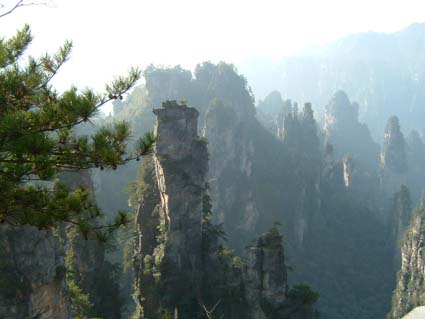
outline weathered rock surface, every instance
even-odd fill
[[[202,221],[202,198],[205,186],[208,161],[208,156],[205,142],[197,134],[197,121],[198,113],[195,109],[172,102],[165,102],[162,109],[155,109],[154,113],[158,116],[154,132],[157,140],[153,157],[153,168],[155,172],[155,177],[151,176],[153,191],[151,196],[142,201],[138,210],[137,222],[145,221],[150,225],[159,227],[159,233],[154,233],[142,224],[137,224],[140,238],[135,251],[143,254],[136,263],[136,281],[141,290],[139,297],[139,315],[143,318],[151,318],[159,311],[183,311],[182,303],[196,301],[200,293]],[[148,284],[152,289],[156,289],[169,296],[169,301],[162,297],[155,301],[154,293],[146,292]],[[152,215],[156,209],[157,213]],[[143,298],[149,301],[144,302]]]
[[[206,181],[208,162],[206,143],[197,134],[197,111],[184,105],[180,105],[173,101],[164,103],[162,108],[153,110],[157,117],[155,132],[157,140],[154,154],[143,163],[139,186],[142,190],[136,220],[137,234],[134,263],[136,276],[135,295],[138,305],[137,318],[168,318],[175,317],[192,319],[209,312],[215,316],[231,319],[313,318],[312,299],[306,301],[303,294],[295,297],[288,295],[287,277],[281,234],[275,229],[264,235],[252,243],[247,249],[247,258],[245,263],[228,249],[221,247],[216,233],[218,229],[205,220],[207,185]]]
[[[250,316],[255,319],[266,318],[274,318],[279,308],[286,302],[288,289],[287,276],[282,243],[282,238],[278,232],[270,232],[260,237],[246,248],[247,263],[245,269],[244,278],[247,302],[250,307]]]
[[[385,194],[393,195],[399,188],[403,184],[407,185],[407,175],[408,167],[406,149],[406,145],[403,133],[401,131],[398,117],[394,116],[388,120],[384,136],[384,141],[381,153],[381,187]]]
[[[425,211],[422,207],[415,215],[411,224],[406,233],[401,249],[401,256],[402,262],[401,269],[398,275],[397,286],[394,292],[392,308],[387,319],[397,319],[401,318],[414,308],[425,305],[425,288],[424,286],[425,276]]]
[[[65,284],[64,251],[58,237],[53,235],[52,231],[46,230],[39,230],[35,227],[25,226],[16,227],[8,226],[0,226],[0,318],[4,319],[17,318],[62,319],[70,318],[70,303]]]

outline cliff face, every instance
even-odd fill
[[[407,175],[408,167],[406,149],[406,145],[403,133],[401,131],[398,117],[394,116],[389,119],[385,130],[383,147],[381,153],[381,187],[384,192],[390,195],[394,194],[402,184],[407,184]]]
[[[382,242],[388,242],[390,217],[390,195],[399,190],[400,184],[381,201],[377,172],[377,152],[366,127],[358,122],[355,104],[350,102],[346,96],[341,102],[337,97],[329,108],[329,140],[334,139],[332,156],[322,154],[333,146],[323,147],[325,138],[317,127],[310,104],[306,104],[301,112],[295,103],[278,119],[279,125],[270,132],[261,125],[257,117],[253,99],[246,81],[231,65],[204,63],[197,67],[192,76],[180,68],[160,69],[151,68],[145,75],[147,83],[145,90],[147,104],[139,108],[146,110],[145,106],[163,99],[185,99],[199,111],[198,135],[207,137],[210,157],[208,180],[214,215],[213,222],[222,223],[228,238],[228,244],[240,254],[244,252],[245,245],[266,231],[276,221],[280,222],[286,239],[287,256],[291,264],[296,270],[290,279],[312,285],[321,292],[321,305],[324,316],[334,319],[347,318],[367,318],[382,317],[389,307],[382,301],[377,307],[375,300],[369,297],[372,290],[375,299],[390,301],[394,273],[379,268],[393,261],[393,249],[382,250]],[[161,194],[157,184],[156,196],[152,193],[145,203],[141,204],[139,217],[146,223],[163,227],[168,219],[159,217],[155,220],[149,216],[162,216]],[[146,264],[156,273],[155,258],[156,252],[161,252],[155,239],[162,236],[160,231],[145,231],[145,236],[152,239],[153,245],[140,244],[147,252]],[[142,123],[145,116],[133,116],[132,120]],[[370,159],[373,152],[373,166],[360,161]],[[281,98],[272,103],[282,107]],[[153,163],[154,183],[158,184]],[[348,153],[353,156],[341,161]],[[355,141],[350,141],[350,136],[356,136]],[[237,281],[227,280],[237,286]],[[343,133],[343,140],[336,140]],[[379,213],[386,216],[384,222]],[[279,138],[275,132],[279,128]],[[145,228],[140,221],[140,229]],[[230,278],[240,278],[233,274]]]
[[[0,226],[0,318],[29,318],[52,319],[65,319],[70,318],[70,302],[65,284],[64,251],[58,237],[53,235],[51,231],[45,230],[41,231],[33,227],[22,227]]]
[[[402,261],[401,270],[398,275],[397,286],[394,292],[392,308],[387,319],[397,319],[401,318],[415,307],[421,306],[425,306],[425,291],[423,283],[425,279],[425,211],[422,207],[413,218],[412,222],[406,232],[404,240],[401,247],[401,257]]]
[[[138,222],[148,221],[148,224],[159,228],[158,233],[154,233],[143,224],[138,224],[139,238],[136,249],[143,256],[138,256],[139,260],[136,264],[136,281],[141,290],[139,297],[139,316],[149,318],[153,317],[162,311],[173,313],[177,310],[183,318],[191,311],[184,309],[197,301],[200,293],[201,248],[202,196],[205,188],[208,159],[206,143],[197,136],[197,122],[198,112],[194,109],[172,102],[163,103],[163,108],[153,110],[157,117],[157,121],[154,132],[157,140],[150,171],[152,186],[152,195],[141,202],[137,218]],[[149,294],[148,289],[157,290],[166,296],[165,298]],[[151,170],[155,172],[154,177]]]
[[[197,122],[198,112],[192,108],[172,102],[166,102],[161,109],[154,109],[157,119],[155,127],[156,145],[154,154],[142,164],[142,175],[139,180],[140,200],[136,218],[137,228],[137,238],[135,247],[136,299],[138,303],[137,318],[170,318],[178,315],[179,318],[198,318],[202,313],[232,319],[248,318],[252,319],[283,318],[292,313],[301,313],[306,308],[311,308],[311,304],[299,298],[292,299],[288,298],[287,277],[281,236],[277,230],[269,233],[252,243],[247,250],[247,263],[219,244],[220,227],[212,224],[206,181],[208,162],[206,142],[197,135]],[[310,311],[299,318],[311,318],[312,311]]]
[[[348,158],[358,166],[358,170],[370,173],[375,173],[378,167],[379,157],[379,147],[373,140],[367,126],[359,122],[358,118],[359,104],[350,101],[344,91],[337,91],[326,106],[324,129],[325,135],[325,144],[333,145],[335,156],[338,160],[342,160]]]
[[[279,306],[285,303],[288,289],[287,282],[287,276],[282,243],[282,238],[278,232],[270,232],[260,237],[246,248],[247,262],[244,274],[247,301],[251,308],[250,315],[254,318],[277,318]]]
[[[153,110],[157,117],[157,122],[154,133],[158,141],[156,145],[154,160],[156,174],[161,201],[160,206],[160,213],[164,229],[163,245],[164,253],[162,262],[167,264],[168,270],[167,279],[172,287],[174,280],[192,284],[199,278],[201,249],[200,243],[201,239],[202,197],[206,180],[208,157],[205,141],[201,140],[197,134],[197,122],[198,112],[194,109],[171,102],[167,104],[163,104],[163,108]],[[190,288],[195,294],[198,288],[190,285]]]
[[[85,314],[89,317],[97,317],[105,319],[119,319],[122,305],[120,298],[120,292],[114,274],[113,265],[106,258],[104,242],[103,244],[94,233],[89,233],[86,237],[77,229],[68,225],[64,237],[64,243],[66,255],[65,261],[65,265],[67,269],[67,283],[70,287],[72,310],[76,308],[75,303],[79,302],[78,297],[74,297],[75,291],[73,287],[78,286],[82,294],[86,295],[91,305]],[[62,173],[60,177],[62,182],[72,189],[81,186],[87,187],[94,201],[94,189],[91,172],[88,170],[83,170],[76,173]],[[77,316],[73,312],[72,316]]]

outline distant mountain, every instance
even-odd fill
[[[325,105],[331,96],[338,90],[344,90],[354,101],[359,102],[360,120],[367,123],[376,139],[382,136],[385,121],[392,115],[397,115],[400,119],[401,124],[406,130],[417,129],[424,133],[425,105],[425,23],[416,23],[396,33],[383,33],[369,32],[352,35],[330,44],[308,50],[298,55],[287,58],[271,67],[269,61],[265,64],[263,72],[259,65],[241,65],[240,71],[246,75],[255,95],[261,98],[273,90],[279,90],[284,98],[289,98],[301,102],[310,101],[320,117],[323,117]]]

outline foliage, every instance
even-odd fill
[[[209,186],[210,185],[206,184],[202,200],[202,251],[205,255],[212,251],[213,246],[218,244],[219,240],[226,240],[226,235],[223,229],[222,224],[214,224],[212,221],[212,217],[213,217],[211,200],[209,194],[208,195]]]
[[[69,57],[72,47],[71,42],[66,42],[55,55],[46,54],[39,58],[29,57],[27,63],[22,63],[23,56],[32,39],[29,26],[25,26],[9,39],[0,39],[0,141],[0,222],[23,225],[28,224],[43,228],[55,226],[60,222],[68,222],[79,226],[85,234],[92,229],[101,233],[102,227],[96,226],[95,221],[101,214],[84,186],[72,191],[61,183],[53,181],[59,172],[92,168],[112,168],[149,153],[154,142],[150,132],[137,143],[137,149],[129,154],[127,145],[132,133],[127,122],[118,122],[98,128],[91,136],[74,134],[75,128],[82,123],[88,123],[98,113],[101,106],[110,101],[121,98],[134,84],[140,77],[140,71],[132,68],[127,77],[119,77],[106,87],[105,93],[99,94],[89,89],[79,90],[74,86],[62,93],[55,90],[51,84],[52,79]],[[105,227],[109,228],[127,222],[126,217],[121,213],[117,219]]]
[[[124,306],[124,301],[121,294],[120,285],[120,276],[122,269],[116,264],[104,259],[105,245],[94,237],[87,240],[84,239],[74,226],[67,230],[67,247],[65,260],[66,276],[66,283],[70,292],[72,313],[75,318],[82,319],[93,319],[97,318],[110,319],[120,319],[122,310]],[[111,240],[108,241],[109,247],[113,245]]]
[[[65,262],[66,269],[66,281],[70,295],[71,303],[71,311],[73,318],[78,319],[89,319],[88,316],[89,313],[93,307],[93,304],[90,300],[89,294],[84,293],[78,282],[76,270],[73,259],[74,257],[74,251],[71,245],[67,251]]]
[[[311,289],[308,285],[300,284],[301,285],[296,285],[289,290],[288,294],[288,298],[289,298],[295,302],[304,305],[313,305],[318,300],[320,295],[312,290]]]

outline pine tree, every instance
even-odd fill
[[[100,231],[124,223],[127,219],[124,214],[118,214],[118,218],[109,225],[99,226],[95,222],[101,213],[92,200],[89,191],[83,187],[71,190],[56,180],[59,173],[94,168],[110,168],[114,169],[132,159],[136,159],[150,152],[154,141],[151,133],[138,140],[137,149],[131,153],[127,151],[131,131],[128,123],[122,122],[100,128],[90,136],[80,136],[75,133],[75,128],[82,123],[88,123],[98,113],[101,106],[112,100],[121,99],[140,77],[139,69],[131,69],[127,77],[119,77],[109,85],[106,85],[105,93],[99,94],[89,89],[79,90],[73,86],[61,94],[52,87],[51,80],[68,59],[72,48],[71,42],[66,42],[55,55],[46,54],[40,58],[29,57],[26,62],[21,60],[32,39],[30,28],[26,25],[10,39],[0,39],[0,223],[8,223],[16,225],[31,225],[42,228],[54,226],[63,221],[76,225],[86,234],[91,230]]]

